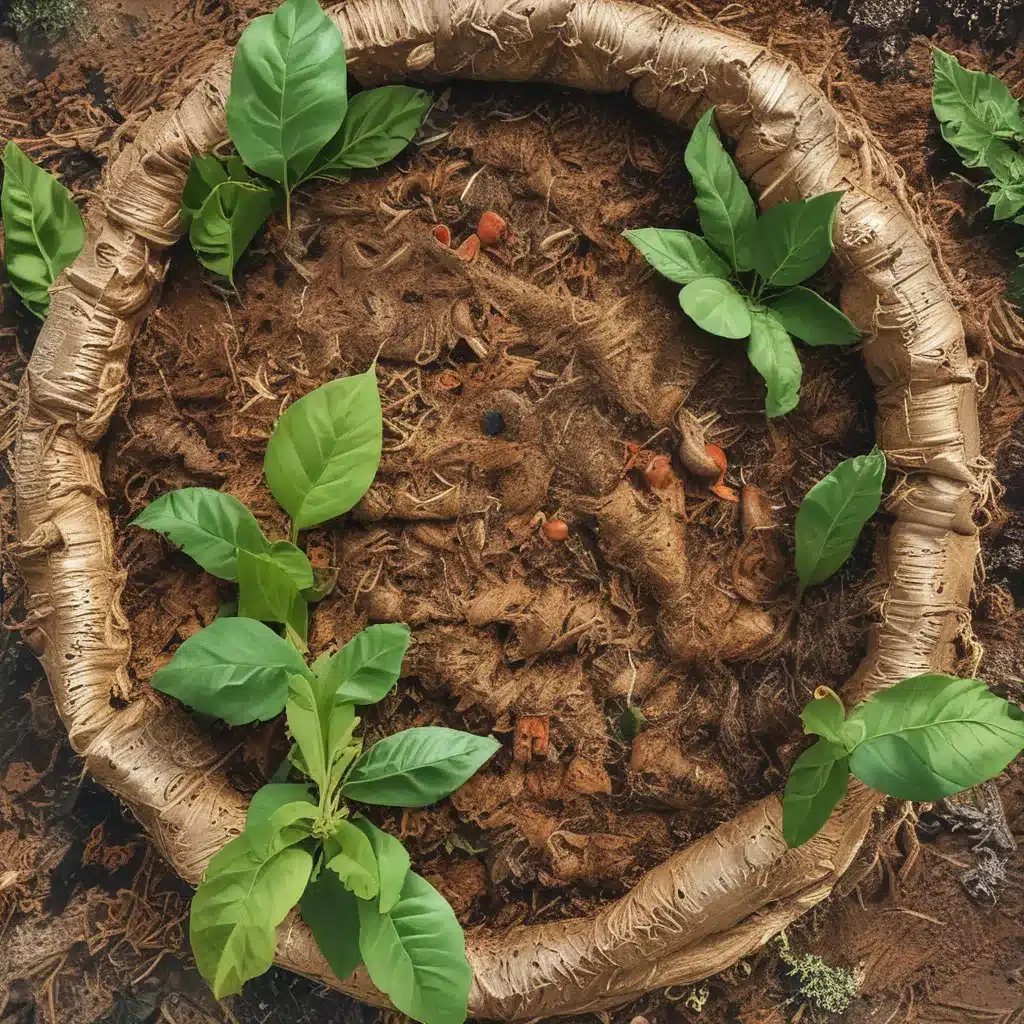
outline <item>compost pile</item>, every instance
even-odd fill
[[[135,350],[131,389],[107,443],[103,482],[115,505],[136,683],[145,683],[181,641],[211,621],[232,592],[127,520],[149,501],[175,487],[222,487],[251,506],[270,536],[288,530],[262,480],[262,457],[273,423],[286,404],[335,376],[362,371],[377,357],[385,427],[384,457],[376,483],[351,516],[309,536],[313,564],[338,575],[336,588],[312,613],[311,654],[342,643],[370,621],[405,621],[414,633],[403,684],[370,720],[372,737],[427,723],[494,732],[506,741],[500,757],[444,804],[390,821],[467,923],[502,925],[578,914],[623,891],[678,846],[728,819],[740,806],[779,787],[800,747],[797,713],[816,683],[840,683],[862,655],[863,618],[871,609],[869,542],[844,575],[796,608],[789,544],[795,508],[808,488],[840,459],[871,447],[871,389],[856,352],[807,353],[801,407],[782,423],[765,421],[763,392],[739,345],[704,336],[619,235],[627,226],[690,226],[695,216],[678,138],[619,103],[548,91],[459,85],[443,95],[419,137],[426,141],[389,169],[348,183],[318,185],[298,204],[292,234],[276,223],[239,268],[237,298],[202,274],[183,252]],[[287,751],[282,721],[254,731],[224,733],[236,783],[249,792],[268,778]],[[474,255],[463,243],[486,210],[498,212],[508,229]],[[671,459],[671,474],[652,485],[644,471],[658,455]],[[725,480],[705,450],[705,439],[727,452]]]

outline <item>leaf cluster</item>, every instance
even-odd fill
[[[933,52],[934,76],[932,96],[933,111],[939,121],[943,138],[954,148],[967,168],[985,168],[993,174],[979,186],[989,195],[988,204],[996,221],[1011,220],[1016,224],[1024,224],[1024,124],[1019,103],[1001,80],[992,75],[963,68],[954,56],[936,48]],[[1024,304],[1024,262],[1016,268],[1007,293],[1019,305]],[[1024,260],[1023,248],[1016,252]]]
[[[766,412],[770,418],[785,415],[798,404],[802,368],[793,337],[813,346],[846,345],[859,341],[860,333],[842,312],[801,283],[823,268],[832,253],[832,223],[843,192],[829,192],[806,200],[779,203],[758,217],[752,198],[735,165],[714,130],[712,106],[700,119],[685,150],[685,163],[695,185],[697,208],[703,237],[688,231],[648,228],[627,231],[623,234],[662,275],[683,286],[678,297],[683,310],[700,328],[726,339],[747,340],[747,356],[767,385]]]
[[[806,732],[820,738],[794,762],[783,796],[783,835],[789,847],[801,846],[820,830],[846,792],[850,773],[878,792],[904,800],[935,801],[977,785],[999,774],[1024,747],[1024,711],[990,691],[982,681],[929,673],[904,680],[857,705],[848,715],[837,693],[822,685],[800,715]]]
[[[211,155],[193,157],[179,213],[201,265],[233,281],[234,268],[243,251],[272,212],[284,205],[289,226],[291,222],[291,194],[301,185],[316,178],[347,180],[353,169],[376,167],[395,157],[411,140],[433,102],[426,91],[397,84],[348,95],[345,49],[341,33],[316,0],[286,0],[274,12],[255,19],[242,34],[235,51],[226,111],[229,134],[238,155],[224,158]]]

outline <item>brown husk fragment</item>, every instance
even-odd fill
[[[843,186],[849,190],[837,220],[836,243],[847,313],[871,335],[864,352],[879,392],[879,439],[895,469],[907,474],[892,501],[897,520],[884,551],[885,609],[867,658],[845,695],[850,701],[909,674],[951,667],[964,626],[977,542],[971,514],[985,483],[978,447],[973,374],[960,327],[896,172],[860,126],[850,126],[788,63],[752,43],[651,10],[601,3],[477,4],[470,15],[442,4],[357,2],[333,12],[345,34],[352,71],[366,84],[409,75],[549,80],[601,91],[624,91],[673,122],[691,124],[707,102],[716,102],[722,130],[738,139],[737,159],[766,204]],[[27,583],[26,637],[40,654],[73,743],[94,775],[126,800],[180,873],[194,881],[209,858],[241,825],[245,800],[221,772],[222,755],[179,709],[130,684],[129,629],[118,602],[122,586],[94,446],[122,395],[130,346],[164,276],[165,249],[178,235],[176,208],[189,156],[221,142],[228,66],[223,60],[176,110],[150,116],[135,141],[110,167],[85,252],[61,280],[26,376],[17,455],[20,556]],[[647,990],[704,977],[750,951],[825,895],[858,848],[875,798],[858,786],[822,834],[798,852],[784,849],[776,796],[758,802],[652,870],[624,897],[592,917],[470,936],[471,1014],[515,1019],[610,1006]],[[658,633],[674,657],[685,664],[695,648],[723,658],[765,641],[775,627],[765,614],[727,593],[712,614],[730,627],[722,650],[710,648],[687,592],[686,541],[678,493],[664,499],[618,482],[618,453],[599,444],[601,410],[583,410],[572,425],[593,455],[582,466],[543,429],[531,432],[528,408],[507,448],[440,450],[429,456],[441,476],[458,464],[478,466],[436,502],[413,474],[381,482],[360,509],[364,527],[345,536],[346,555],[373,566],[376,521],[400,517],[407,551],[486,550],[487,529],[460,536],[447,520],[486,506],[490,473],[503,474],[529,462],[535,487],[509,486],[527,512],[547,490],[548,467],[575,463],[582,500],[571,513],[596,519],[602,544],[632,582],[660,606]],[[423,675],[496,713],[544,715],[560,700],[585,720],[599,714],[576,660],[569,680],[537,661],[524,676],[509,671],[496,637],[462,625],[464,608],[443,595],[411,602],[399,586],[365,591],[380,616],[424,623],[413,657]],[[443,317],[426,319],[419,335],[401,324],[401,311],[357,308],[349,277],[338,276],[337,309],[310,312],[310,357],[332,366],[331,318],[346,328],[346,359],[367,361],[385,341],[392,356],[426,362],[454,336],[475,351],[483,344],[463,284],[478,279],[498,297],[508,285],[480,256],[452,274]],[[574,343],[581,359],[620,406],[657,427],[671,423],[682,396],[648,325],[668,313],[595,307],[582,313]],[[581,600],[571,589],[505,596],[490,621],[512,625],[518,658],[580,642],[587,630],[552,610]],[[575,832],[549,830],[540,821],[533,837],[550,851],[549,869],[562,880],[617,869],[624,844],[607,832],[590,853]],[[378,1003],[381,998],[361,972],[343,984],[332,978],[301,923],[293,917],[280,932],[279,962]],[[200,438],[183,423],[166,437],[188,471],[218,479],[218,464]],[[661,764],[667,793],[721,789],[722,780],[695,760]],[[565,309],[541,288],[508,298],[509,313],[538,330]],[[629,677],[644,690],[642,666],[611,658],[606,675],[613,693]],[[561,787],[603,790],[588,754]],[[555,169],[543,162],[530,168],[538,187],[558,195]],[[636,754],[639,782],[656,785],[643,751],[658,749],[655,731]],[[409,250],[409,274],[432,246],[438,258],[456,259],[424,233],[422,250]],[[345,268],[371,269],[380,257],[356,250]],[[593,594],[592,621],[604,630],[612,619]]]

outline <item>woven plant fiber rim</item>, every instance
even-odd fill
[[[329,11],[345,37],[350,72],[364,85],[457,78],[542,82],[606,93],[629,93],[637,103],[686,130],[711,103],[762,206],[842,188],[833,236],[845,312],[868,336],[862,351],[877,392],[877,440],[900,479],[888,502],[894,520],[877,559],[887,587],[865,659],[842,691],[848,705],[907,676],[953,668],[955,642],[971,629],[968,606],[979,545],[973,514],[987,490],[987,463],[980,457],[975,375],[963,331],[899,172],[864,127],[841,114],[789,61],[743,38],[651,8],[599,0],[353,0]],[[123,584],[95,450],[127,385],[127,359],[141,323],[159,299],[170,247],[183,233],[177,211],[190,159],[225,141],[230,59],[224,59],[172,110],[153,114],[107,170],[89,214],[87,246],[52,290],[52,305],[23,380],[16,457],[18,541],[14,548],[26,581],[25,639],[41,659],[73,746],[95,778],[126,802],[180,876],[195,883],[213,854],[242,829],[246,800],[226,781],[219,758],[182,707],[155,702],[127,676],[132,629],[119,604]],[[474,972],[469,1015],[514,1020],[608,1008],[658,988],[702,979],[736,962],[828,895],[863,841],[878,796],[857,783],[820,834],[796,851],[782,841],[780,797],[766,797],[649,872],[633,890],[592,917],[468,935],[468,955]],[[388,1005],[361,968],[348,980],[335,979],[295,913],[279,930],[277,963],[374,1004]]]

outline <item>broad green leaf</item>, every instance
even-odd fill
[[[657,271],[670,280],[682,286],[703,278],[712,277],[726,279],[729,275],[729,267],[702,237],[688,231],[650,228],[625,231],[623,235]]]
[[[365,372],[329,382],[290,405],[282,415],[268,443],[264,466],[268,486],[276,499],[292,518],[294,530],[315,526],[345,513],[355,505],[370,487],[379,466],[382,446],[382,417],[375,366]]]
[[[870,454],[845,460],[811,488],[801,504],[795,523],[796,564],[801,590],[824,581],[836,572],[850,556],[863,526],[879,508],[886,467],[885,454],[875,446]]]
[[[700,225],[706,240],[725,257],[736,270],[749,270],[751,265],[739,242],[755,224],[756,213],[753,201],[734,163],[722,145],[713,126],[713,106],[699,120],[685,149],[685,164],[694,182]]]
[[[680,304],[685,313],[703,329],[718,336],[733,339],[746,338],[751,332],[751,317],[746,300],[728,281],[718,278],[705,277],[691,282],[683,287],[679,296]]]
[[[177,650],[171,662],[152,677],[151,685],[200,712],[221,718],[231,726],[272,719],[284,709],[290,675],[309,673],[298,650],[254,618],[219,618],[186,640]]]
[[[189,236],[191,244],[201,264],[211,271],[227,278],[234,286],[234,267],[247,246],[274,209],[276,199],[271,191],[259,185],[228,181],[217,186],[209,195],[198,212],[191,218]]]
[[[1024,747],[1024,711],[992,693],[982,681],[939,675],[924,675],[904,680],[856,707],[849,717],[864,724],[866,735],[850,756],[850,771],[872,789],[904,800],[934,801],[972,787],[998,775]]]
[[[396,1008],[424,1024],[461,1024],[465,1020],[472,973],[465,955],[465,937],[452,909],[442,896],[424,879],[410,870],[406,877],[399,900],[388,914],[381,913],[375,901],[357,901],[360,922],[359,943],[363,961],[374,984],[386,993]]]
[[[238,580],[238,551],[243,550],[255,556],[265,553],[270,547],[257,522],[243,503],[230,494],[201,487],[191,487],[172,491],[153,501],[131,521],[131,525],[159,533],[178,546],[206,571],[222,579]]]
[[[832,252],[832,230],[835,212],[844,192],[834,191],[802,200],[780,203],[763,213],[746,239],[754,269],[770,285],[783,287],[798,284],[824,267]]]
[[[261,787],[251,798],[246,817],[245,829],[247,833],[270,825],[275,814],[283,808],[295,804],[307,804],[316,808],[316,803],[305,784],[282,783],[268,783]]]
[[[314,688],[318,682],[301,675],[292,675],[289,681],[289,694],[285,707],[287,724],[292,739],[299,748],[306,774],[315,782],[322,793],[326,790],[328,778],[327,755],[324,728],[322,724]]]
[[[785,415],[798,405],[802,370],[800,360],[791,338],[779,319],[772,311],[759,308],[751,308],[749,313],[751,325],[748,347],[748,359],[765,381],[767,389],[766,402],[766,415],[770,418]]]
[[[995,179],[984,184],[983,188],[990,193],[987,205],[993,209],[993,216],[996,221],[1016,217],[1024,206],[1024,181],[1020,180],[1019,176],[1024,169],[1024,157],[1019,157],[1019,165],[1014,166],[1015,180],[1002,181]]]
[[[379,909],[382,914],[389,913],[398,900],[411,864],[410,856],[401,842],[396,838],[378,828],[368,819],[358,814],[352,820],[352,824],[361,830],[370,843],[376,860],[379,882]]]
[[[272,13],[257,18],[245,29],[236,47],[226,112],[229,134],[246,166],[283,186],[287,194],[295,187],[320,150],[338,130],[346,113],[346,59],[340,30],[322,11],[318,0],[286,0]]]
[[[361,962],[359,946],[359,921],[357,899],[345,886],[334,872],[324,869],[308,886],[299,903],[301,916],[312,932],[318,947],[334,973],[341,980],[347,979]]]
[[[245,981],[265,973],[273,963],[275,948],[275,930],[302,895],[310,876],[313,862],[309,852],[288,842],[298,842],[302,837],[284,838],[261,856],[253,848],[249,837],[244,833],[229,843],[212,859],[192,900],[190,916],[190,941],[198,969],[218,999],[238,993]]]
[[[319,813],[317,804],[307,792],[298,799],[275,807],[268,806],[276,797],[267,797],[254,813],[251,805],[247,820],[245,832],[248,837],[254,854],[259,857],[269,857],[274,850],[312,836],[315,822]]]
[[[783,834],[788,847],[795,848],[806,842],[824,826],[834,808],[846,793],[849,775],[849,760],[843,748],[821,738],[799,757],[793,765],[783,794]]]
[[[29,310],[40,319],[45,319],[50,303],[49,288],[78,255],[85,243],[85,227],[81,216],[68,190],[51,174],[32,162],[13,141],[8,141],[3,153],[4,173],[0,201],[4,233],[3,249],[8,279]]]
[[[998,176],[1002,177],[1017,158],[1017,151],[1004,139],[1024,135],[1024,127],[1017,102],[1004,84],[993,75],[964,69],[953,56],[937,48],[933,50],[934,76],[932,103],[943,137],[958,153],[967,167],[987,166]]]
[[[389,623],[370,626],[357,634],[338,652],[321,665],[316,674],[323,680],[325,685],[341,699],[360,705],[377,703],[394,687],[400,677],[402,662],[410,641],[409,629],[406,625]]]
[[[230,179],[230,174],[221,160],[211,155],[192,156],[182,196],[179,213],[183,229],[187,232],[196,213],[197,214],[212,191],[220,184]]]
[[[860,340],[860,331],[841,311],[811,290],[801,286],[766,300],[769,307],[779,319],[789,334],[813,346],[852,344]]]
[[[277,622],[290,627],[299,639],[300,649],[304,649],[308,626],[308,606],[290,574],[276,562],[266,555],[254,555],[240,549],[238,555],[239,615],[268,622]]]
[[[815,699],[806,705],[800,715],[806,733],[820,736],[839,746],[843,746],[842,733],[845,722],[845,707],[836,693],[828,687],[822,686],[815,690]]]
[[[310,588],[314,586],[314,576],[312,567],[306,554],[294,544],[285,540],[280,540],[273,543],[267,553],[268,557],[286,572],[300,591]]]
[[[304,178],[346,176],[347,169],[378,167],[397,156],[409,143],[419,128],[432,103],[432,95],[422,90],[403,85],[391,85],[362,91],[349,100],[346,114],[340,128],[316,156],[305,173]]]
[[[347,820],[341,820],[331,834],[331,844],[328,851],[329,859],[326,866],[338,876],[346,887],[362,900],[372,900],[379,894],[379,881],[377,863],[371,843],[363,831]]]
[[[376,743],[355,762],[342,788],[342,793],[346,798],[371,804],[400,807],[422,807],[438,801],[462,785],[500,748],[500,743],[492,737],[483,737],[442,727],[430,726],[401,731]]]

